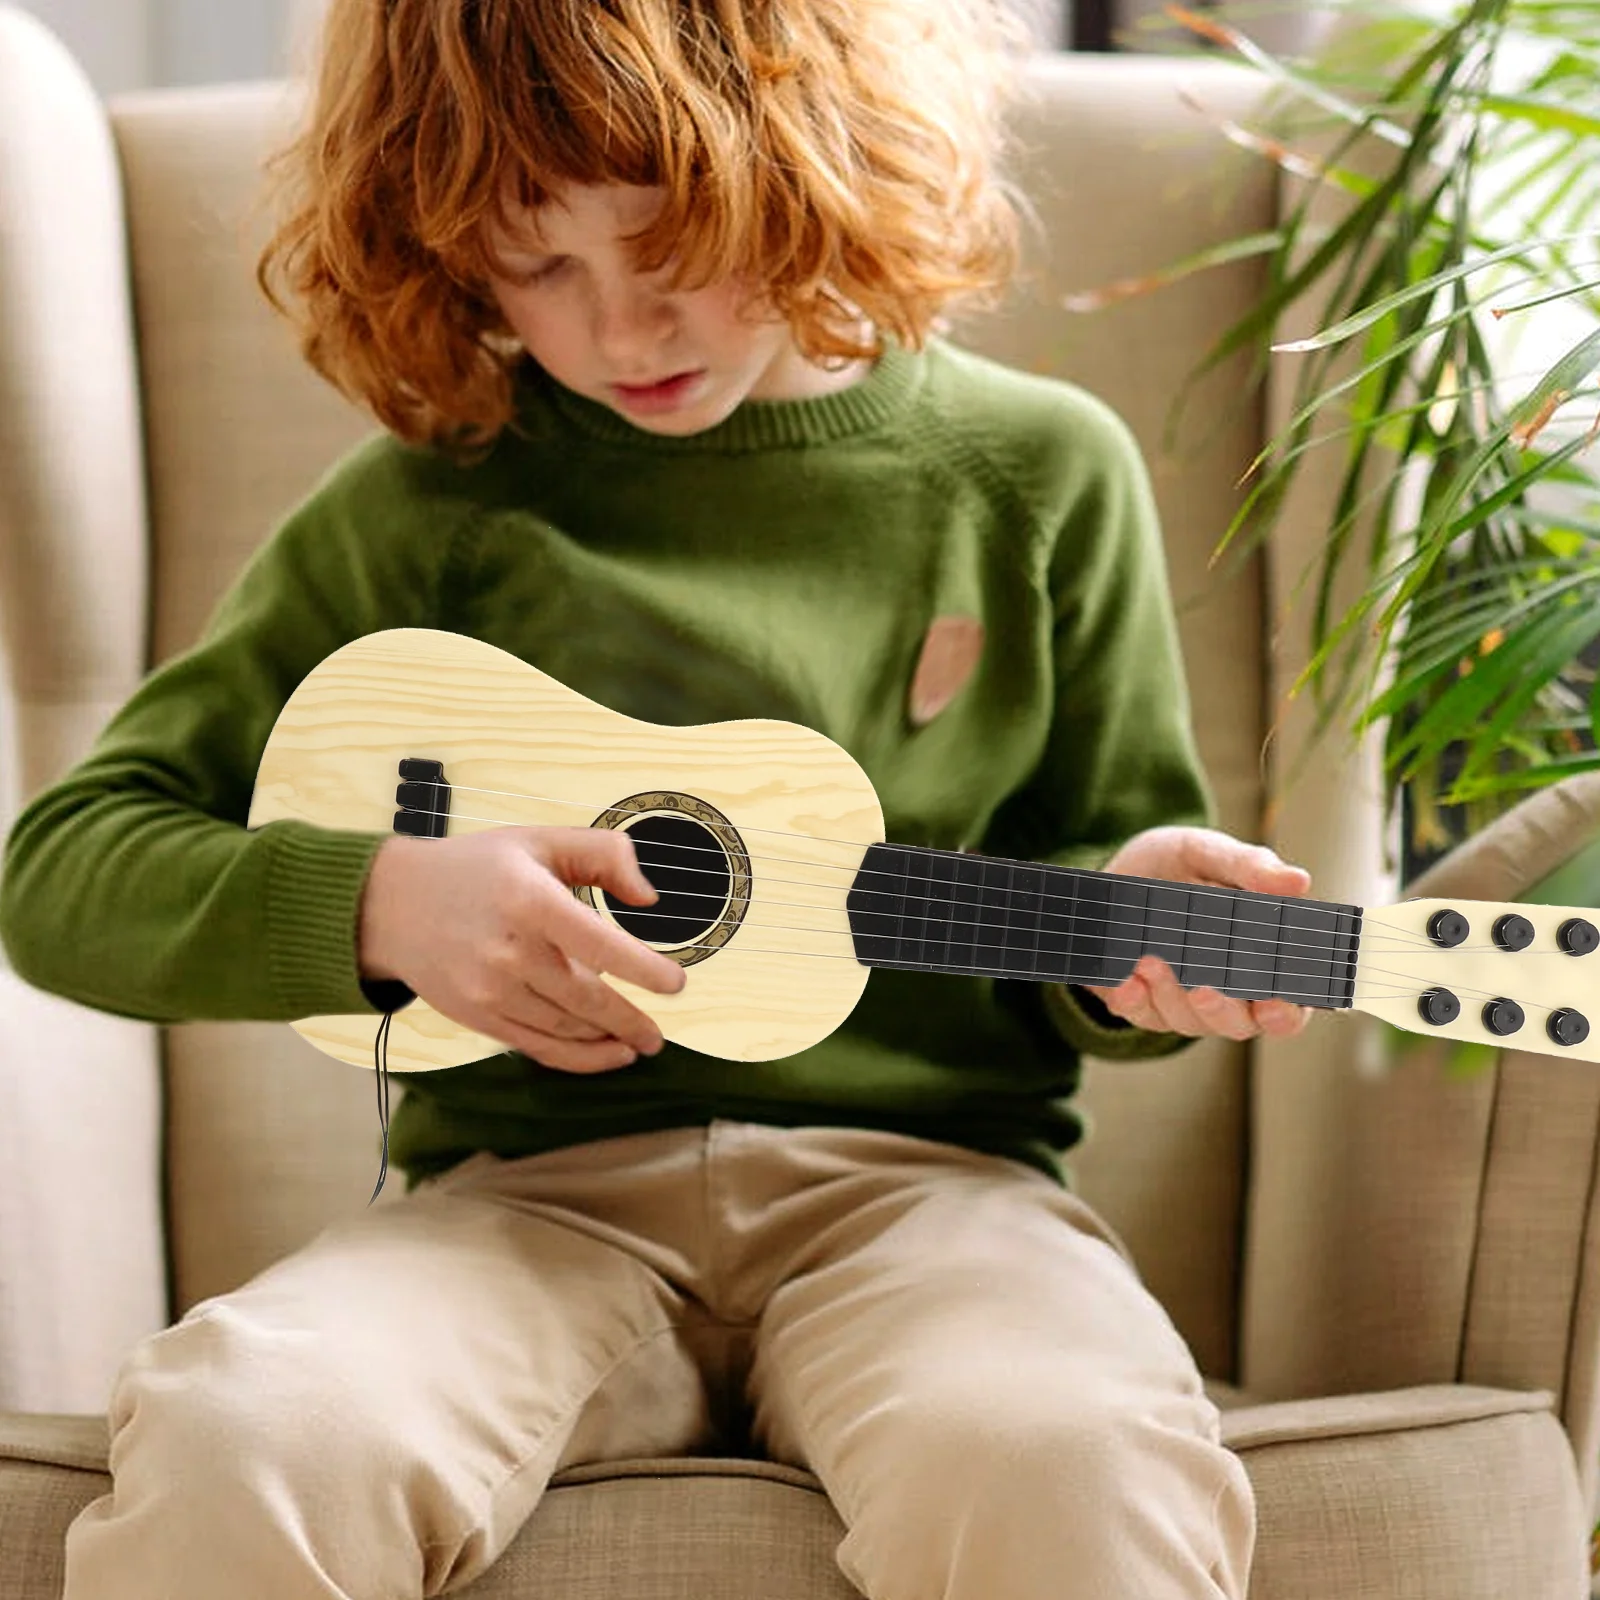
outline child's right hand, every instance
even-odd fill
[[[603,971],[659,993],[677,993],[686,981],[683,969],[576,900],[570,887],[593,884],[631,905],[651,905],[658,895],[640,870],[631,840],[619,832],[589,827],[499,827],[436,841],[396,836],[379,847],[364,888],[359,913],[358,958],[363,979],[398,978],[442,1014],[556,1069],[584,1074],[614,1069],[660,1049],[664,1039],[654,1022],[596,975]]]

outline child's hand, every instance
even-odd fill
[[[439,841],[393,838],[378,850],[362,895],[358,956],[363,978],[399,978],[437,1011],[559,1070],[588,1074],[623,1066],[662,1048],[662,1035],[654,1022],[596,975],[603,971],[659,993],[677,993],[686,982],[683,969],[576,900],[570,886],[596,885],[632,905],[649,905],[658,897],[638,865],[632,843],[619,831],[575,827],[500,827]]]
[[[1131,975],[1114,989],[1084,984],[1117,1015],[1142,1028],[1196,1035],[1218,1034],[1240,1041],[1264,1032],[1282,1037],[1300,1032],[1309,1017],[1309,1008],[1281,1000],[1245,1001],[1207,987],[1181,988],[1170,965],[1158,956],[1143,954]],[[1301,895],[1311,882],[1306,869],[1286,864],[1268,847],[1248,844],[1216,829],[1164,825],[1131,837],[1104,868],[1109,872],[1174,881],[1234,887],[1275,895]]]

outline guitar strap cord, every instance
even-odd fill
[[[387,1041],[393,1013],[385,1012],[375,1037],[374,1056],[375,1077],[377,1084],[377,1099],[382,1139],[382,1155],[377,1183],[368,1203],[369,1207],[375,1201],[384,1184],[388,1162],[389,1098],[389,1082],[387,1064]]]

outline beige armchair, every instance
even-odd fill
[[[1474,1079],[1448,1076],[1431,1045],[1387,1075],[1372,1072],[1367,1018],[1325,1013],[1299,1039],[1246,1046],[1206,1040],[1167,1062],[1089,1066],[1092,1137],[1074,1163],[1081,1189],[1120,1228],[1211,1379],[1259,1497],[1257,1600],[1579,1600],[1597,1471],[1596,1379],[1600,1345],[1600,1068],[1511,1051]],[[105,107],[41,25],[0,4],[0,817],[71,762],[149,666],[185,646],[248,551],[368,423],[304,369],[251,282],[255,165],[293,115],[285,86],[269,84],[141,95]],[[60,1593],[64,1529],[108,1485],[103,1408],[118,1359],[136,1340],[367,1204],[378,1155],[372,1076],[315,1053],[283,1025],[200,1024],[156,1030],[42,996],[0,970],[0,1600],[46,1600]],[[1000,358],[1083,381],[1122,410],[1150,454],[1168,537],[1201,746],[1230,832],[1266,840],[1313,872],[1313,894],[1373,906],[1393,900],[1372,745],[1321,750],[1291,791],[1261,761],[1304,738],[1299,714],[1278,716],[1304,644],[1290,595],[1317,543],[1319,488],[1309,484],[1270,553],[1210,572],[1206,557],[1236,502],[1234,481],[1282,409],[1280,374],[1264,403],[1241,404],[1245,371],[1230,367],[1196,397],[1183,449],[1162,453],[1165,407],[1199,354],[1260,290],[1259,267],[1243,262],[1087,319],[1061,309],[1062,293],[1161,265],[1225,236],[1271,228],[1281,202],[1272,168],[1227,146],[1178,91],[1237,116],[1256,94],[1252,79],[1207,62],[1041,57],[1019,126],[1042,230],[1007,310],[955,331]],[[841,1524],[814,1479],[756,1459],[625,1461],[563,1473],[500,1563],[468,1592],[485,1597],[814,1600],[853,1593],[831,1561]],[[1600,783],[1580,779],[1536,796],[1409,892],[1590,902]]]

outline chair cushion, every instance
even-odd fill
[[[1224,1438],[1244,1459],[1257,1494],[1260,1528],[1251,1600],[1578,1600],[1584,1592],[1585,1533],[1570,1450],[1550,1408],[1550,1395],[1458,1386],[1433,1387],[1262,1405],[1222,1390]],[[489,1574],[459,1592],[478,1600],[661,1600],[693,1593],[699,1600],[851,1600],[856,1593],[832,1562],[843,1527],[813,1476],[763,1461],[674,1457],[583,1466],[560,1473],[528,1523]],[[80,1509],[108,1487],[106,1426],[100,1417],[0,1416],[0,1600],[53,1600],[61,1591],[64,1529]]]
[[[1245,1462],[1257,1498],[1258,1540],[1250,1590],[1252,1600],[1544,1600],[1583,1600],[1587,1595],[1587,1524],[1572,1453],[1547,1391],[1524,1392],[1460,1385],[1435,1385],[1382,1392],[1243,1406],[1223,1412],[1223,1439]]]

